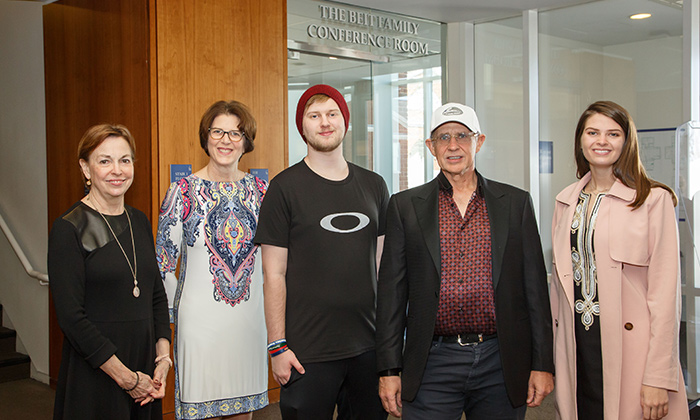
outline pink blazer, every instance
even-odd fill
[[[644,204],[633,212],[628,205],[635,199],[635,192],[617,180],[601,202],[595,229],[594,244],[599,295],[605,420],[637,420],[643,418],[640,396],[641,384],[669,389],[669,414],[665,419],[689,419],[685,388],[679,361],[680,282],[678,232],[675,213],[670,194],[662,188],[653,188]],[[554,335],[556,405],[558,418],[576,420],[576,345],[574,335],[574,286],[570,239],[570,226],[579,194],[590,178],[589,172],[582,179],[563,190],[556,198],[552,229],[553,259],[551,294]]]

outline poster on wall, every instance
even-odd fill
[[[638,137],[641,159],[647,173],[651,178],[667,185],[673,187],[675,183],[675,128],[670,128],[666,129],[638,130]]]

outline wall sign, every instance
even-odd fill
[[[264,181],[269,182],[268,168],[251,168],[249,171],[252,175],[264,180]]]
[[[289,39],[299,42],[307,42],[312,44],[339,47],[349,47],[376,54],[399,55],[405,58],[425,56],[440,53],[440,23],[365,9],[325,2],[306,0],[290,0],[288,4],[289,18]],[[295,17],[299,17],[299,24],[295,23]]]
[[[178,182],[179,180],[188,176],[192,173],[192,164],[170,164],[170,183]]]

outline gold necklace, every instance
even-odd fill
[[[136,254],[134,242],[134,236],[129,214],[126,208],[124,210],[127,216],[128,221],[129,225],[132,245],[134,264],[133,267],[129,260],[125,251],[117,236],[106,218],[99,210],[95,204],[95,209],[101,216],[107,225],[110,231],[115,239],[125,258],[128,264],[130,270],[132,274],[134,282],[134,287],[132,292],[134,297],[137,298],[140,296],[140,290],[138,286],[137,273],[137,269]],[[89,194],[87,198],[90,202]]]

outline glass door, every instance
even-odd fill
[[[372,62],[364,60],[342,58],[329,55],[321,55],[290,51],[288,58],[289,163],[290,166],[300,161],[306,154],[306,147],[296,127],[296,107],[299,99],[306,89],[316,84],[328,84],[342,93],[350,110],[350,121],[348,125],[348,131],[343,143],[343,150],[346,160],[373,171],[373,136],[374,132],[372,98]]]
[[[298,100],[306,89],[316,84],[322,83],[335,87],[343,94],[350,110],[350,125],[343,144],[343,150],[346,160],[378,173],[384,178],[391,193],[419,185],[433,178],[437,172],[432,158],[423,143],[429,135],[429,120],[433,109],[441,104],[442,76],[438,57],[415,59],[392,63],[375,63],[368,60],[354,59],[290,50],[288,54],[288,80],[289,166],[299,162],[306,154],[306,146],[297,130],[295,119]]]
[[[343,94],[349,106],[351,116],[343,146],[344,155],[347,160],[382,175],[391,193],[422,184],[432,178],[435,171],[432,157],[424,145],[432,111],[441,104],[442,76],[442,45],[443,25],[437,22],[324,0],[288,0],[287,6],[288,87],[289,133],[289,165],[295,164],[306,155],[306,147],[297,130],[295,122],[296,104],[304,91],[315,84],[322,83],[333,86]]]

